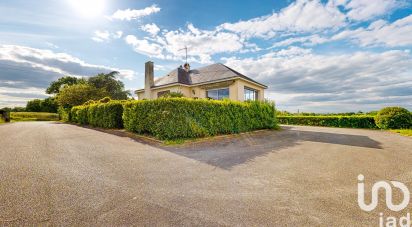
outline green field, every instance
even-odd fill
[[[392,130],[390,131],[398,133],[404,136],[411,136],[412,138],[412,129],[399,129],[397,130]]]
[[[52,113],[32,112],[11,112],[11,120],[12,122],[21,121],[58,121],[59,119],[59,115],[56,113]]]

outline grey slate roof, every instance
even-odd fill
[[[232,69],[220,63],[213,64],[203,67],[196,69],[191,70],[187,72],[182,68],[178,68],[172,71],[165,76],[155,79],[154,83],[154,87],[162,86],[164,85],[178,83],[184,84],[191,85],[222,80],[231,78],[240,77],[258,84],[262,86],[267,87],[266,86],[251,79],[251,78],[247,77]]]

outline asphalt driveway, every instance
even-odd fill
[[[87,225],[103,226],[124,225],[147,226],[160,225],[191,226],[195,225],[220,226],[378,226],[379,212],[396,216],[404,215],[411,205],[405,211],[394,213],[387,210],[382,196],[377,209],[372,212],[364,212],[357,206],[357,175],[364,174],[367,188],[372,182],[380,180],[395,180],[403,182],[412,190],[412,139],[388,132],[369,130],[308,127],[285,127],[280,131],[262,131],[193,143],[182,146],[163,146],[144,143],[132,139],[72,125],[50,122],[23,122],[0,125],[0,225]],[[395,193],[395,201],[402,199]]]

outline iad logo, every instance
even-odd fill
[[[377,207],[378,203],[378,192],[381,188],[385,190],[386,200],[386,205],[390,210],[395,211],[400,211],[407,207],[409,203],[410,199],[410,193],[407,187],[403,183],[396,181],[389,181],[392,183],[390,184],[384,181],[379,181],[375,183],[372,187],[371,202],[370,204],[365,204],[364,197],[365,190],[364,187],[364,177],[361,173],[358,177],[358,204],[361,209],[365,211],[372,211]],[[392,188],[391,184],[396,188],[400,189],[403,194],[403,201],[399,204],[395,205],[392,201]]]

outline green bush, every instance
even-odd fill
[[[381,109],[375,117],[375,120],[378,127],[382,129],[407,129],[412,127],[412,115],[407,109],[400,107],[387,107],[382,109]]]
[[[105,128],[122,128],[123,126],[122,118],[123,112],[123,105],[121,101],[109,101],[111,102],[104,103],[96,102],[92,104],[88,105],[84,105],[76,106],[71,109],[71,121],[77,123],[85,125],[85,124],[89,124],[93,126]]]
[[[111,98],[109,97],[105,97],[101,99],[97,102],[102,103],[107,103],[111,101]]]
[[[69,108],[59,107],[58,109],[59,119],[65,122],[67,122],[71,121],[71,108]]]
[[[71,109],[71,121],[74,122],[82,124],[87,124],[89,123],[88,118],[88,112],[89,106],[87,105],[84,105],[80,106],[76,106]]]
[[[368,128],[372,129],[377,127],[376,126],[373,116],[366,116],[354,115],[352,116],[278,116],[277,118],[278,122],[282,124],[295,125],[321,126],[331,127],[350,128]]]
[[[191,138],[215,135],[220,134],[236,133],[259,129],[276,128],[275,111],[274,105],[270,103],[254,102],[247,102],[207,100],[199,100],[184,98],[161,98],[163,99],[131,101],[125,103],[123,118],[124,126],[127,130],[139,133],[146,133],[151,134],[161,139]]]
[[[94,104],[88,106],[88,123],[93,126],[107,128],[123,128],[123,123],[122,119],[123,111],[123,105],[121,101],[109,101],[111,102]]]

